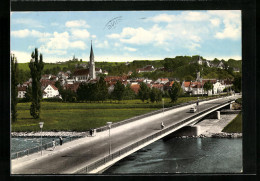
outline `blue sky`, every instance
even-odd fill
[[[49,62],[66,61],[75,57],[84,61],[89,61],[89,56],[91,41],[92,39],[94,53],[95,57],[95,61],[118,61],[122,62],[136,60],[159,60],[167,57],[200,55],[210,60],[217,58],[227,60],[230,58],[241,59],[241,11],[228,11],[220,11],[108,11],[64,12],[11,12],[11,52],[15,54],[19,63],[29,62],[32,51],[36,48],[42,53],[44,62]]]

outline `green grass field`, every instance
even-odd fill
[[[242,112],[240,112],[229,124],[225,127],[224,128],[222,131],[222,132],[233,133],[242,133]]]
[[[43,121],[44,125],[43,131],[85,131],[91,128],[95,128],[103,126],[109,121],[116,122],[139,115],[141,115],[162,108],[162,102],[156,103],[143,102],[140,100],[129,100],[120,102],[114,101],[106,101],[103,103],[69,103],[47,102],[41,102],[41,117],[38,121],[32,118],[29,111],[31,103],[19,103],[17,107],[18,111],[18,120],[11,125],[12,130],[17,132],[22,131],[39,131],[39,127],[38,122]],[[193,100],[197,100],[197,97],[180,97],[176,104]],[[170,99],[168,98],[163,102],[165,102],[164,106],[167,107],[174,105],[173,103],[170,103]]]

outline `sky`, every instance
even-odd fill
[[[11,12],[11,52],[17,59],[18,63],[30,62],[31,54],[36,47],[43,56],[43,61],[47,63],[54,63],[60,61],[67,61],[75,57],[84,61],[89,61],[91,42],[93,47],[95,61],[123,62],[137,60],[161,60],[167,57],[199,55],[209,60],[213,60],[215,58],[227,60],[232,58],[240,61],[242,56],[241,51],[242,46],[241,41],[241,11],[237,10],[217,10],[213,11],[93,11],[35,12]]]

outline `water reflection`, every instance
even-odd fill
[[[108,169],[102,174],[106,174],[143,173],[237,173],[241,172],[242,166],[242,139],[229,139],[223,138],[219,139],[215,138],[190,138],[186,139],[174,138],[167,141],[158,140],[158,141],[144,148],[146,152],[142,151],[136,152],[120,161]]]

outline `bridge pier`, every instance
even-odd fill
[[[167,140],[172,138],[184,136],[198,136],[200,133],[200,126],[186,126],[182,128],[164,137],[163,140]]]

